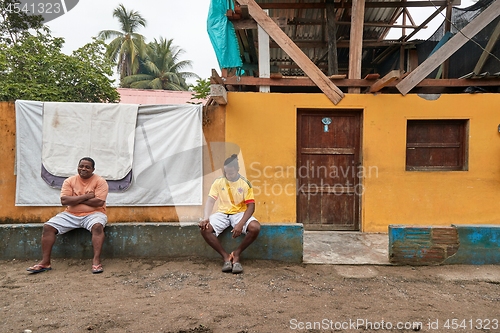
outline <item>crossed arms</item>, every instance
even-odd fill
[[[91,207],[100,207],[104,205],[105,201],[101,199],[95,197],[95,193],[93,192],[89,192],[85,194],[78,196],[62,196],[61,199],[61,204],[65,206],[75,206],[79,204],[84,204]]]

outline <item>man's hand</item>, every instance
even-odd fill
[[[209,225],[209,219],[207,218],[208,219],[204,219],[200,220],[199,225],[198,225],[201,230],[205,230],[208,229]]]
[[[231,232],[232,234],[232,238],[236,238],[240,236],[242,234],[243,228],[246,222],[240,221],[234,228]]]

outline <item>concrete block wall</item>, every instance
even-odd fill
[[[206,244],[201,235],[197,223],[109,223],[105,229],[106,237],[102,253],[102,258],[168,258],[194,256],[212,258],[220,258],[218,254]],[[242,255],[242,259],[262,259],[301,263],[303,256],[303,224],[263,224],[258,238]],[[31,259],[35,260],[41,258],[41,234],[43,224],[6,224],[0,225],[0,260],[23,259]],[[87,230],[77,229],[63,235],[58,236],[52,252],[53,258],[92,258],[93,251],[91,241],[91,234]],[[232,239],[230,232],[227,230],[219,236],[226,250],[231,251],[237,247],[242,238]]]
[[[389,225],[389,262],[396,264],[421,265],[446,264],[471,264],[475,265],[488,264],[500,264],[500,225],[465,225],[433,226]]]

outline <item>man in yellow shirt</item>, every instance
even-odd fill
[[[224,176],[215,180],[211,187],[204,212],[204,216],[199,225],[203,237],[208,244],[221,255],[224,261],[222,271],[237,274],[243,271],[241,263],[239,262],[241,253],[256,239],[260,231],[260,223],[252,216],[255,210],[255,203],[252,186],[248,180],[239,174],[239,167],[236,153],[234,154],[224,162]],[[217,236],[230,226],[233,228],[231,232],[233,238],[237,238],[242,234],[246,234],[238,248],[229,254],[224,250]],[[217,200],[218,200],[218,208],[216,213],[210,215]]]
[[[58,214],[45,223],[43,227],[41,244],[42,246],[42,260],[37,264],[27,269],[30,273],[38,273],[51,270],[51,264],[50,260],[52,248],[56,240],[56,235],[65,233],[76,228],[84,228],[88,230],[92,233],[92,241],[94,252],[92,271],[94,274],[103,272],[102,266],[100,260],[101,249],[104,242],[104,228],[107,222],[106,209],[106,200],[108,193],[108,185],[105,179],[93,173],[95,169],[95,161],[89,157],[84,157],[79,162],[77,170],[78,174],[70,177],[65,180],[61,189],[61,204],[67,206],[65,211]]]

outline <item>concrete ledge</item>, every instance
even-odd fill
[[[218,254],[206,244],[200,234],[197,223],[109,223],[105,229],[106,237],[102,254],[102,258],[161,258],[191,256],[195,256],[211,258],[219,258]],[[263,224],[258,239],[243,253],[242,257],[248,259],[261,259],[300,263],[303,257],[303,224]],[[43,224],[0,224],[0,260],[23,259],[36,259],[41,257],[41,234]],[[90,233],[83,229],[77,229],[66,234],[58,236],[52,252],[52,258],[92,258],[93,252]],[[242,238],[232,239],[230,232],[227,230],[219,236],[224,247],[229,251],[237,247]]]
[[[449,227],[445,226],[422,226],[400,225],[389,225],[389,262],[396,264],[422,265],[441,264],[500,264],[500,225],[453,225]]]
[[[451,225],[457,230],[460,244],[458,250],[455,255],[450,257],[445,260],[444,264],[471,264],[475,265],[492,264],[500,264],[500,225],[483,225],[479,226],[475,225]]]

